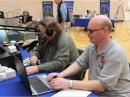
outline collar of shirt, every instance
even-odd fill
[[[93,49],[97,56],[104,55],[105,55],[106,52],[111,48],[113,41],[114,40],[110,39],[109,40],[103,48],[97,53],[96,51],[96,47],[97,46],[93,45]]]

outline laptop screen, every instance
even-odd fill
[[[49,92],[53,91],[55,90],[53,90],[49,87],[47,86],[49,85],[45,85],[48,83],[44,83],[48,80],[46,78],[42,78],[42,76],[38,75],[40,76],[35,76],[31,77],[31,75],[28,79],[28,76],[24,66],[21,60],[22,60],[22,56],[21,58],[20,54],[16,54],[18,55],[14,55],[15,63],[17,71],[20,77],[21,81],[27,89],[31,95],[39,95],[40,94]]]
[[[20,54],[16,54],[15,56],[14,54],[14,58],[17,71],[20,77],[21,81],[30,93],[31,94],[32,94],[29,82],[27,74],[24,66],[21,60],[22,60],[22,58]]]

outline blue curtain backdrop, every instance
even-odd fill
[[[43,16],[44,17],[49,16],[53,16],[53,1],[43,1],[42,4]]]

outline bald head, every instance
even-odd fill
[[[89,22],[89,24],[93,23],[97,23],[96,24],[103,28],[107,26],[109,30],[110,33],[112,29],[112,24],[110,19],[105,15],[100,15],[93,17]]]

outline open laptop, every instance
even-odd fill
[[[53,91],[55,91],[51,89],[48,84],[47,77],[43,77],[43,75],[28,76],[24,66],[21,60],[21,58],[20,54],[16,54],[18,55],[14,55],[15,62],[17,71],[19,74],[21,81],[23,84],[27,89],[31,95],[38,95],[49,92]]]

